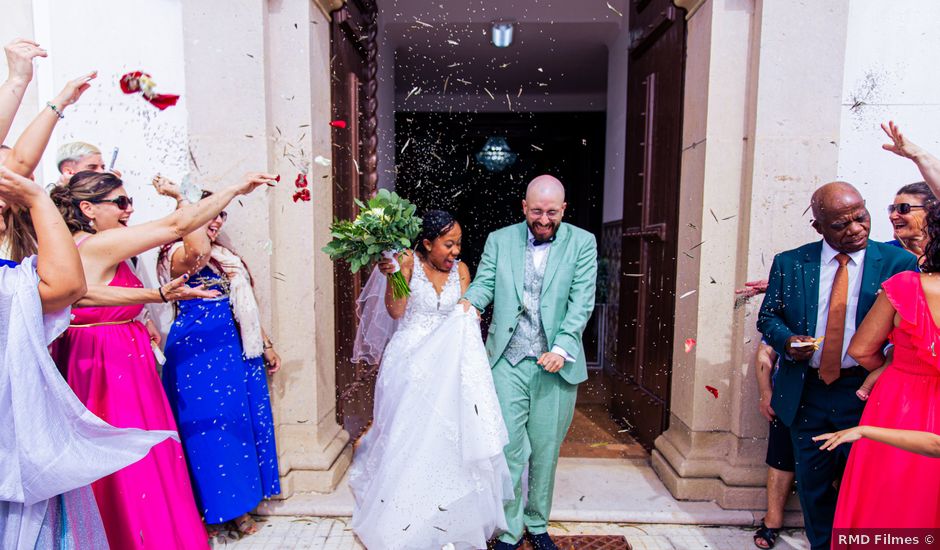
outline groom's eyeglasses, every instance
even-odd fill
[[[927,207],[927,205],[912,205],[908,203],[900,203],[888,205],[887,210],[890,215],[896,211],[900,214],[905,215],[910,213],[912,209],[923,209]]]
[[[133,205],[133,198],[123,195],[117,197],[112,199],[103,199],[99,200],[89,201],[95,204],[102,203],[112,203],[116,206],[121,210],[127,210],[128,207]]]

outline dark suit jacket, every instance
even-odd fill
[[[767,289],[759,314],[757,326],[767,342],[776,350],[780,357],[780,367],[775,378],[771,405],[782,422],[788,426],[792,424],[801,400],[804,378],[809,367],[809,361],[793,361],[785,352],[786,341],[793,335],[815,335],[818,305],[822,240],[777,255],[774,259]],[[862,278],[855,322],[858,327],[873,304],[882,282],[897,273],[917,269],[917,262],[914,255],[900,248],[869,240],[863,265]]]

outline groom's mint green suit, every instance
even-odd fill
[[[581,336],[594,308],[597,265],[596,240],[591,233],[565,223],[560,224],[554,241],[548,247],[547,258],[540,262],[534,261],[536,247],[524,222],[492,232],[489,236],[475,277],[464,296],[480,312],[492,302],[494,310],[485,347],[493,369],[493,377],[510,440],[504,450],[514,485],[514,500],[506,503],[505,510],[509,530],[500,537],[504,542],[514,543],[520,540],[526,528],[533,534],[545,533],[551,507],[555,473],[560,447],[573,417],[577,385],[588,378]],[[567,358],[563,368],[558,373],[548,373],[535,362],[541,354],[552,350]],[[529,469],[527,502],[523,500],[521,479],[527,464]]]

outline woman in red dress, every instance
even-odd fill
[[[887,336],[894,345],[893,362],[886,368],[872,391],[860,421],[861,428],[850,434],[836,434],[837,441],[824,446],[830,449],[843,440],[854,441],[841,486],[834,523],[835,530],[882,528],[930,528],[940,525],[940,461],[901,443],[908,436],[895,430],[940,434],[940,330],[935,320],[940,318],[940,205],[932,206],[928,220],[929,242],[920,272],[901,272],[883,283],[881,293],[850,344],[848,354],[869,371],[881,367],[885,361],[882,344]],[[833,536],[833,548],[850,548],[838,543],[839,537]],[[817,439],[829,439],[834,436],[827,434]]]

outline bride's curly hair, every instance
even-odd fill
[[[421,215],[422,223],[422,228],[415,242],[414,248],[415,252],[420,254],[422,258],[426,258],[429,251],[424,244],[424,240],[432,241],[450,231],[458,222],[449,212],[442,210],[430,210]]]
[[[933,273],[940,272],[940,202],[935,202],[929,206],[926,224],[926,229],[928,237],[928,242],[925,248],[922,265],[920,267],[921,272]]]

